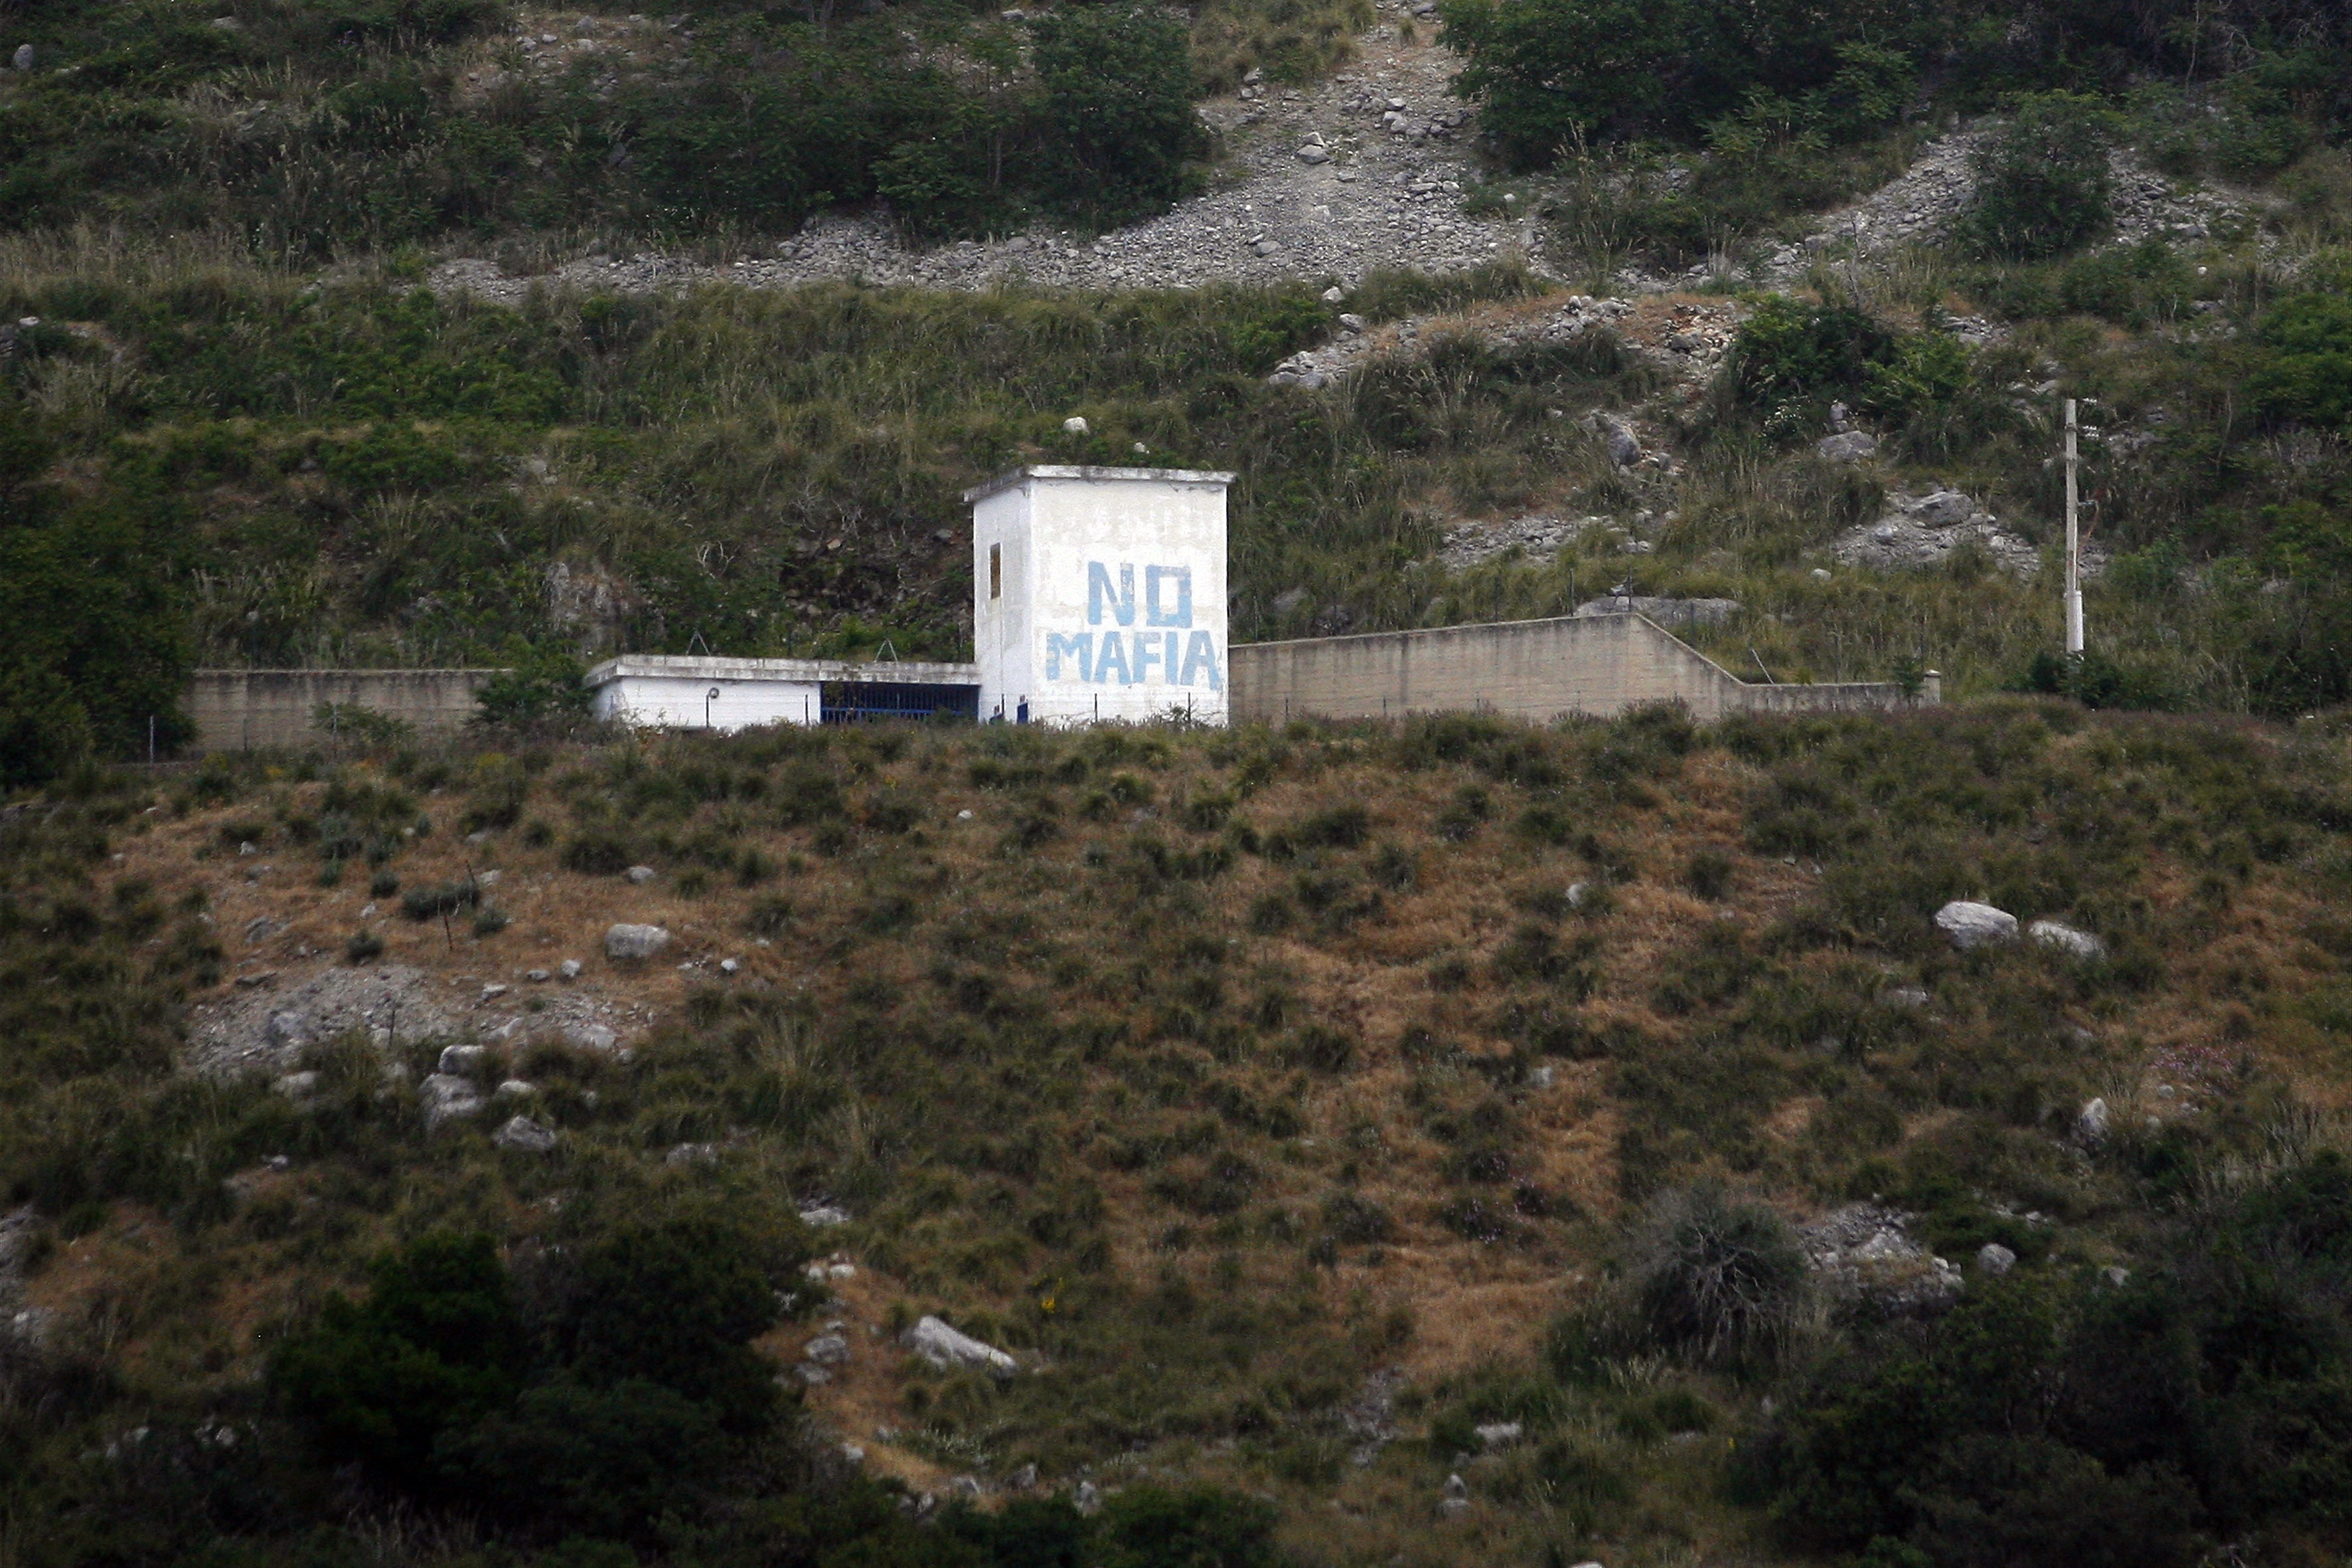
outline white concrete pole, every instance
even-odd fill
[[[2064,594],[2066,652],[2071,656],[2082,655],[2084,646],[2083,613],[2080,579],[2080,545],[2078,514],[2078,476],[2077,405],[2074,398],[2064,400],[2065,522],[2066,531]]]

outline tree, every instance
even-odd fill
[[[26,420],[0,404],[0,622],[9,632],[0,660],[0,790],[40,784],[84,755],[118,759],[143,755],[152,717],[158,743],[169,749],[190,733],[182,708],[189,657],[187,634],[173,571],[185,533],[180,510],[169,500],[124,497],[66,506],[38,483],[49,449]]]
[[[2108,155],[2110,116],[2095,100],[2064,91],[2021,97],[2008,125],[1979,150],[1976,159],[1977,186],[1973,204],[1962,225],[1964,237],[1983,255],[2015,260],[2039,260],[2074,249],[2101,233],[2110,223]]]
[[[2271,357],[2249,380],[2249,392],[2269,417],[2326,426],[2352,426],[2352,299],[2323,292],[2292,297],[2271,310],[2262,322],[2258,337]]]
[[[1035,67],[1044,95],[1045,124],[1060,162],[1054,195],[1064,206],[1104,225],[1141,215],[1182,195],[1189,182],[1187,164],[1203,151],[1206,138],[1192,106],[1193,84],[1188,33],[1181,21],[1160,11],[1103,6],[1065,8],[1033,20]]]
[[[268,1376],[271,1389],[325,1455],[340,1461],[358,1461],[381,1478],[413,1488],[431,1489],[435,1449],[446,1433],[461,1430],[509,1403],[520,1387],[524,1338],[502,1265],[489,1238],[480,1236],[430,1236],[380,1258],[373,1267],[370,1296],[359,1304],[341,1296],[330,1297],[314,1326],[284,1341],[271,1360]]]
[[[1670,85],[1668,72],[1692,31],[1684,5],[1672,0],[1442,0],[1441,13],[1446,43],[1466,56],[1458,90],[1481,101],[1484,123],[1509,161],[1522,167],[1546,166],[1567,146],[1599,132],[1612,121],[1640,117],[1664,102]]]

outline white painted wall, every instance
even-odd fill
[[[1030,467],[966,493],[974,509],[975,651],[981,673],[981,719],[1017,720],[1024,701],[1030,721],[1150,721],[1181,710],[1201,721],[1223,724],[1228,712],[1226,588],[1226,489],[1230,474],[1176,470]],[[991,549],[1000,552],[1001,592],[992,595]]]
[[[591,708],[596,719],[638,726],[700,729],[706,726],[706,696],[716,688],[719,696],[708,701],[708,724],[712,730],[730,731],[770,723],[814,724],[821,721],[821,689],[818,683],[765,679],[690,679],[675,676],[622,675],[593,689]]]

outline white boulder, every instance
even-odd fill
[[[671,934],[663,927],[650,924],[615,923],[607,931],[604,947],[609,959],[629,961],[650,959],[669,942]]]
[[[2034,921],[2027,929],[2027,937],[2040,945],[2058,949],[2077,959],[2091,961],[2103,958],[2106,952],[2105,945],[2097,936],[2055,921],[2043,919]]]
[[[1955,947],[1964,952],[1981,946],[2015,941],[2020,926],[2015,916],[1988,904],[1965,900],[1952,900],[1938,910],[1933,920],[1937,928],[1945,932]]]
[[[998,1377],[1009,1377],[1018,1371],[1018,1364],[1009,1353],[962,1333],[934,1316],[927,1315],[904,1334],[902,1342],[913,1352],[935,1366],[944,1369],[971,1368],[984,1370]]]
[[[533,1154],[551,1152],[556,1145],[557,1136],[553,1130],[526,1116],[517,1114],[492,1134],[492,1142],[501,1148]]]
[[[444,1073],[436,1073],[425,1079],[419,1087],[419,1100],[428,1132],[448,1121],[478,1114],[483,1109],[485,1101],[472,1082],[464,1078]]]

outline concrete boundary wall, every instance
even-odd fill
[[[1916,698],[1893,683],[1749,686],[1639,614],[1569,617],[1244,645],[1232,648],[1232,711],[1234,721],[1280,722],[1290,717],[1371,718],[1477,710],[1544,721],[1569,713],[1607,717],[1643,704],[1680,701],[1700,721],[1714,721],[1732,713],[1899,710],[1939,701],[1939,680],[1931,675]]]
[[[482,668],[451,669],[200,669],[193,672],[187,709],[197,731],[194,748],[204,752],[301,747],[325,738],[314,726],[314,715],[321,703],[357,707],[413,725],[420,734],[446,733],[461,728],[477,715],[478,688],[498,670]]]

